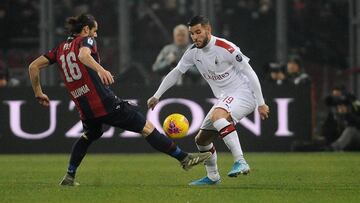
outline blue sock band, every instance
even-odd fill
[[[77,167],[73,165],[70,164],[68,168],[68,171],[66,171],[70,174],[75,174],[76,172]]]
[[[173,157],[175,157],[179,156],[179,154],[183,151],[178,147],[176,147],[176,150],[171,153],[172,158]]]

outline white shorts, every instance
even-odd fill
[[[254,111],[256,107],[256,103],[255,98],[252,92],[248,90],[244,90],[242,91],[237,91],[236,94],[231,94],[225,95],[218,99],[216,103],[210,110],[206,116],[200,128],[200,129],[217,131],[217,130],[213,125],[211,121],[211,115],[215,108],[222,108],[229,112],[231,116],[234,123],[234,124],[238,123],[241,119],[245,117]]]

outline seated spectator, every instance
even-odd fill
[[[333,87],[331,91],[331,94],[326,97],[325,100],[325,104],[330,107],[333,106],[337,105],[338,102],[343,98],[342,100],[344,100],[344,98],[352,102],[356,101],[357,99],[354,95],[350,93],[346,90],[345,86],[341,85],[337,85]]]
[[[359,132],[360,126],[360,103],[358,100],[352,101],[345,97],[341,97],[338,102],[336,106],[336,114],[338,121],[344,123],[344,128],[341,133],[340,137],[333,142],[330,146],[330,149],[336,151],[340,151],[348,149],[353,149],[360,150],[360,130]]]
[[[328,145],[335,141],[340,135],[344,128],[344,127],[340,121],[339,123],[336,116],[337,104],[338,104],[340,100],[348,99],[350,101],[354,101],[356,100],[355,96],[347,92],[344,86],[340,85],[337,85],[332,88],[330,95],[326,96],[325,101],[325,103],[328,109],[327,116],[324,122],[322,123],[321,128],[321,137],[325,139],[326,144]]]
[[[190,47],[189,40],[188,28],[184,25],[177,25],[173,31],[173,38],[174,42],[165,46],[160,52],[155,62],[152,67],[153,71],[158,73],[163,76],[164,76],[174,68],[177,64],[186,50]],[[194,81],[198,79],[200,75],[195,67],[189,69],[188,73],[184,76],[189,77]],[[177,82],[178,86],[184,84],[182,79]]]
[[[310,79],[308,75],[303,71],[300,60],[296,58],[293,58],[289,60],[287,64],[287,73],[289,81],[296,85],[305,84],[306,84],[310,83]]]
[[[328,151],[348,149],[352,147],[354,139],[356,143],[356,138],[347,139],[348,137],[356,134],[354,129],[345,130],[352,126],[356,125],[356,119],[357,115],[360,115],[360,101],[352,94],[348,92],[344,86],[340,85],[335,85],[331,90],[329,95],[325,99],[325,103],[328,109],[327,116],[323,123],[321,125],[321,133],[319,137],[317,137],[311,141],[303,142],[297,141],[293,146],[293,150],[298,151],[321,151],[325,150]],[[349,142],[351,143],[344,143]]]

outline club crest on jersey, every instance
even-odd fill
[[[241,55],[239,54],[236,55],[236,60],[239,62],[241,62],[243,59]]]
[[[90,38],[88,38],[87,42],[89,43],[87,44],[93,45],[94,41]]]

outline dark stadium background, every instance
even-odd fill
[[[360,165],[359,152],[328,152],[322,136],[323,131],[335,131],[332,125],[322,126],[330,110],[324,100],[334,86],[340,84],[360,98],[360,0],[0,0],[0,203],[49,203],[77,202],[81,203],[104,202],[144,203],[161,202],[214,203],[223,202],[275,202],[324,203],[333,202],[360,203]],[[120,97],[138,103],[139,109],[155,123],[160,125],[167,115],[175,112],[184,114],[192,122],[207,113],[214,98],[209,87],[200,81],[195,84],[186,82],[181,86],[174,87],[164,94],[160,104],[169,103],[155,113],[146,109],[146,101],[155,91],[163,77],[151,69],[158,52],[167,44],[172,42],[172,29],[178,24],[185,24],[193,15],[202,14],[209,17],[215,36],[222,37],[237,44],[244,54],[251,58],[251,64],[260,79],[265,99],[271,110],[269,119],[261,122],[257,114],[251,114],[236,126],[245,158],[251,169],[250,175],[231,178],[226,176],[234,162],[232,155],[220,138],[215,143],[221,183],[215,186],[193,187],[187,184],[206,175],[203,164],[184,172],[177,160],[156,151],[139,135],[108,128],[102,138],[93,144],[77,171],[76,179],[81,185],[77,187],[61,187],[59,183],[66,171],[72,146],[82,132],[78,115],[59,77],[57,66],[52,66],[41,74],[43,89],[51,98],[51,110],[40,106],[34,98],[28,75],[28,66],[31,61],[66,38],[63,27],[66,17],[88,12],[95,16],[99,24],[97,43],[102,64],[116,76],[116,82],[111,87]],[[311,84],[296,86],[288,84],[280,86],[268,82],[269,72],[271,61],[282,65],[294,57],[300,58],[305,72],[310,76]],[[193,133],[174,142],[187,151],[196,152]],[[7,86],[1,88],[4,76],[9,78]],[[196,115],[190,111],[196,109]]]
[[[360,57],[356,57],[360,52],[358,26],[353,19],[357,4],[356,1],[344,0],[315,1],[307,0],[294,0],[290,1],[280,0],[233,0],[229,1],[211,0],[138,0],[134,1],[116,0],[99,1],[95,0],[81,0],[77,1],[63,0],[2,0],[0,4],[0,67],[9,74],[9,86],[0,89],[1,111],[0,152],[32,152],[31,147],[35,152],[67,152],[75,139],[67,139],[62,135],[66,130],[60,125],[53,136],[59,139],[63,145],[59,146],[59,151],[44,142],[37,141],[47,146],[43,148],[26,139],[17,139],[10,130],[9,107],[6,101],[15,100],[24,100],[29,109],[22,116],[26,129],[35,132],[48,127],[48,112],[37,105],[33,98],[27,71],[29,63],[40,54],[45,52],[65,38],[63,26],[65,18],[84,12],[93,14],[99,23],[98,42],[102,64],[119,78],[117,82],[112,88],[121,96],[127,99],[136,98],[141,101],[142,111],[146,114],[145,101],[156,89],[162,77],[152,72],[151,67],[160,49],[172,40],[172,28],[178,24],[185,24],[191,16],[199,13],[207,15],[212,23],[214,35],[228,39],[238,45],[245,54],[251,58],[251,65],[259,76],[270,103],[273,98],[294,98],[297,90],[290,87],[283,89],[276,87],[269,87],[265,80],[267,75],[266,64],[273,61],[284,63],[292,56],[299,56],[302,60],[305,71],[311,76],[312,86],[300,88],[305,92],[298,104],[290,107],[294,110],[289,113],[289,119],[297,122],[290,124],[293,131],[298,126],[305,130],[294,134],[284,147],[264,147],[251,140],[257,138],[245,130],[245,135],[241,138],[245,149],[260,151],[290,151],[292,144],[296,140],[309,141],[319,136],[320,126],[326,115],[326,109],[323,100],[334,84],[342,83],[355,94],[359,93],[358,82],[358,69],[360,62]],[[213,96],[207,86],[186,84],[181,88],[171,89],[165,97],[184,98],[197,100],[200,93],[207,92],[207,97]],[[52,97],[63,95],[60,99],[67,100],[55,65],[42,73],[42,85],[54,92],[60,92]],[[195,149],[192,136],[180,141],[187,149]],[[162,118],[172,112],[182,111],[186,115],[188,110],[174,106],[162,114]],[[273,108],[271,120],[261,125],[276,126],[276,108]],[[75,111],[60,119],[71,120],[78,119]],[[262,136],[274,137],[274,131],[264,130]],[[19,146],[25,145],[30,148],[15,148],[12,144]],[[133,147],[135,152],[141,152],[143,148]],[[299,116],[297,112],[301,112],[304,119],[296,120]],[[147,91],[134,91],[132,87],[136,87]],[[210,106],[203,106],[206,113]],[[240,123],[238,129],[242,130]],[[123,150],[112,150],[118,152]]]

